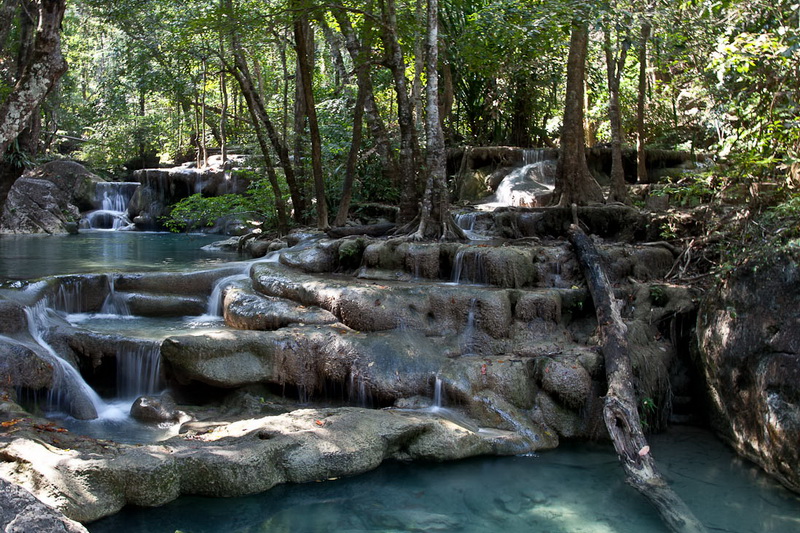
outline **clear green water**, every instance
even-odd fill
[[[210,267],[236,259],[236,255],[203,251],[200,247],[223,238],[217,235],[153,233],[113,231],[88,231],[73,235],[0,235],[0,281],[11,280],[27,280],[54,275],[122,271],[135,272],[174,270]]]
[[[359,476],[320,483],[278,486],[261,495],[226,499],[184,497],[164,507],[153,509],[130,509],[87,526],[92,533],[147,532],[151,533],[284,532],[423,532],[436,531],[482,533],[580,533],[634,533],[666,531],[658,516],[635,490],[624,484],[624,477],[610,444],[567,443],[555,450],[527,457],[479,458],[444,464],[413,464],[387,463],[376,470]],[[665,476],[711,532],[754,533],[784,533],[800,531],[800,500],[751,465],[737,458],[708,432],[690,428],[679,428],[651,439],[652,448]]]

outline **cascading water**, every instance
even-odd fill
[[[456,253],[454,257],[451,278],[451,282],[457,284],[464,283],[485,284],[488,278],[486,271],[486,257],[478,248],[466,246],[459,249]]]
[[[443,383],[441,378],[438,374],[435,376],[434,389],[434,397],[432,406],[433,410],[438,410],[442,408],[443,400]]]
[[[96,199],[101,208],[91,212],[85,216],[83,225],[90,229],[118,230],[131,229],[133,225],[127,215],[128,204],[140,185],[138,182],[100,182],[95,184],[96,190]]]
[[[105,315],[132,316],[126,300],[123,296],[116,292],[115,287],[115,277],[109,277],[109,281],[108,294],[105,299],[101,308],[100,313]]]
[[[541,149],[525,149],[523,153],[523,165],[510,172],[501,182],[487,205],[494,206],[510,206],[533,207],[539,204],[538,196],[552,191],[554,183],[544,170],[547,163],[545,156],[545,151]]]
[[[466,324],[460,341],[461,351],[462,355],[475,355],[477,350],[476,327],[476,320],[477,300],[472,298],[469,305]]]
[[[465,213],[460,213],[453,215],[457,226],[461,228],[465,236],[470,240],[488,240],[491,238],[483,235],[476,229],[476,222],[478,214],[475,212],[469,212]]]
[[[202,319],[217,319],[223,317],[223,306],[225,291],[234,283],[248,279],[248,274],[246,272],[224,277],[216,282],[209,297],[206,312],[207,313],[200,318]]]
[[[348,399],[350,403],[365,408],[370,407],[372,403],[372,399],[367,386],[366,380],[364,380],[358,370],[352,369],[349,378],[349,384]]]
[[[85,381],[77,370],[57,353],[50,344],[45,341],[44,334],[49,319],[47,315],[48,309],[44,301],[40,301],[32,307],[27,307],[25,311],[30,335],[41,350],[34,350],[46,357],[53,366],[53,384],[48,394],[47,403],[48,409],[62,409],[76,418],[87,419],[95,418],[100,414],[106,411],[108,406],[99,396]]]
[[[121,399],[133,400],[142,395],[151,395],[160,392],[162,388],[160,371],[161,367],[160,344],[155,342],[119,349],[116,354],[117,366],[117,397]]]

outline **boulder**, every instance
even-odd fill
[[[289,251],[285,252],[280,255],[280,262],[289,266],[297,268],[309,273],[323,273],[334,272],[338,267],[339,250],[340,240],[322,240],[310,247],[295,251]]]
[[[193,431],[158,444],[129,446],[58,434],[59,446],[52,444],[53,435],[39,432],[21,422],[13,439],[0,435],[1,473],[4,479],[20,484],[73,519],[88,522],[117,512],[125,505],[150,506],[162,505],[184,494],[227,497],[263,492],[280,483],[293,482],[302,483],[361,473],[374,468],[386,459],[446,461],[487,454],[510,455],[553,447],[552,439],[540,438],[532,431],[527,435],[499,432],[488,433],[473,431],[433,413],[352,408],[298,409],[290,413],[216,425],[206,430]],[[57,529],[35,528],[23,531],[61,531]]]
[[[54,377],[54,368],[49,362],[34,351],[32,346],[27,346],[12,339],[0,335],[0,373],[3,377],[3,386],[19,389],[25,388],[33,390],[46,389],[53,385]]]
[[[468,326],[471,311],[474,318],[473,326],[495,339],[508,336],[512,319],[510,295],[504,291],[475,291],[474,287],[454,285],[440,286],[434,291],[424,284],[403,284],[331,279],[322,281],[317,277],[302,274],[275,263],[262,263],[252,266],[251,273],[254,289],[264,295],[288,299],[306,306],[314,305],[331,312],[344,324],[357,331],[384,331],[402,327],[421,331],[438,336],[463,332]]]
[[[708,384],[713,412],[712,425],[739,453],[758,464],[792,490],[800,491],[800,394],[800,275],[800,262],[795,254],[782,254],[775,257],[752,259],[736,269],[726,281],[710,292],[701,304],[697,325],[702,366]]]
[[[0,217],[0,232],[19,234],[34,233],[61,234],[72,233],[80,216],[80,211],[92,209],[94,198],[94,184],[103,180],[78,163],[67,161],[53,161],[26,172],[11,187]]]
[[[175,423],[189,420],[191,417],[181,410],[178,410],[173,400],[166,396],[159,397],[149,396],[142,396],[135,400],[130,409],[130,416],[133,418],[142,422],[153,423],[161,423],[170,422]]]
[[[0,507],[0,529],[5,533],[27,533],[32,532],[65,533],[88,533],[87,529],[79,523],[69,519],[61,513],[38,500],[34,495],[21,487],[0,478],[0,499],[3,503]]]
[[[27,330],[27,320],[25,316],[25,308],[20,304],[10,300],[0,299],[0,334],[13,334],[25,331]]]
[[[234,287],[226,291],[224,303],[224,315],[226,324],[237,329],[256,330],[273,330],[295,324],[334,324],[338,319],[331,313],[317,307],[308,307],[282,299],[269,297]]]

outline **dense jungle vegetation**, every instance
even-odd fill
[[[211,154],[248,153],[256,180],[250,195],[205,201],[196,197],[183,209],[256,210],[266,226],[285,230],[293,224],[343,225],[350,202],[390,202],[401,206],[401,222],[445,216],[448,198],[444,163],[445,147],[508,145],[527,147],[562,146],[562,161],[592,145],[674,149],[710,156],[702,171],[676,177],[666,190],[685,204],[733,194],[755,208],[746,218],[768,214],[741,234],[756,240],[780,235],[784,245],[796,236],[797,186],[800,182],[798,108],[800,69],[800,6],[792,1],[618,1],[589,3],[566,0],[441,0],[344,2],[227,0],[183,2],[144,0],[3,0],[0,27],[0,139],[3,152],[3,196],[21,170],[49,158],[70,157],[115,177],[144,166],[191,161],[203,166]],[[580,187],[561,190],[560,203],[604,201],[592,188]],[[583,171],[566,168],[558,175],[561,185],[581,180]],[[612,187],[607,199],[630,202],[624,186]],[[37,93],[22,91],[45,79],[51,82]],[[23,114],[14,107],[34,93]],[[761,201],[765,183],[769,183],[769,202]],[[640,168],[638,182],[649,182]]]

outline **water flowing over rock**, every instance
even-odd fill
[[[9,192],[0,217],[0,233],[31,233],[64,234],[76,231],[81,211],[92,209],[94,201],[94,186],[104,180],[90,172],[78,163],[67,161],[52,161],[25,173],[16,181]]]
[[[768,259],[769,264],[755,269],[753,262],[740,266],[726,282],[715,290],[705,299],[698,317],[698,333],[702,358],[714,413],[712,423],[719,433],[741,454],[760,465],[789,488],[800,492],[800,403],[800,330],[796,327],[800,317],[800,265],[794,256],[783,255]]]
[[[42,282],[30,299],[46,301],[59,318],[75,313],[160,318],[189,316],[182,324],[213,320],[217,326],[205,330],[188,326],[154,340],[92,330],[79,322],[55,321],[45,337],[64,357],[78,361],[88,379],[125,396],[141,395],[130,413],[154,424],[183,419],[182,410],[196,417],[164,442],[143,445],[103,444],[70,435],[41,435],[33,418],[16,421],[14,439],[0,439],[0,476],[28,487],[73,518],[90,521],[119,510],[124,505],[161,505],[183,494],[231,496],[264,491],[278,483],[309,481],[363,472],[388,459],[448,460],[482,454],[519,454],[556,447],[561,438],[602,438],[603,357],[596,351],[596,319],[569,246],[556,238],[568,217],[562,210],[515,210],[490,216],[494,231],[525,231],[524,217],[534,218],[524,239],[490,246],[456,243],[421,243],[356,235],[335,239],[292,234],[284,240],[293,247],[265,260],[194,273],[119,274],[112,276],[65,276]],[[636,244],[647,224],[625,208],[585,217],[602,234],[623,241],[598,244],[616,284],[642,370],[640,388],[660,405],[669,403],[669,366],[678,354],[662,324],[692,309],[689,290],[662,286],[658,306],[652,301],[650,280],[667,273],[673,261],[670,250]],[[147,375],[147,379],[128,384],[113,373]],[[8,322],[9,336],[18,329],[12,315]],[[180,407],[161,393],[165,385]]]

